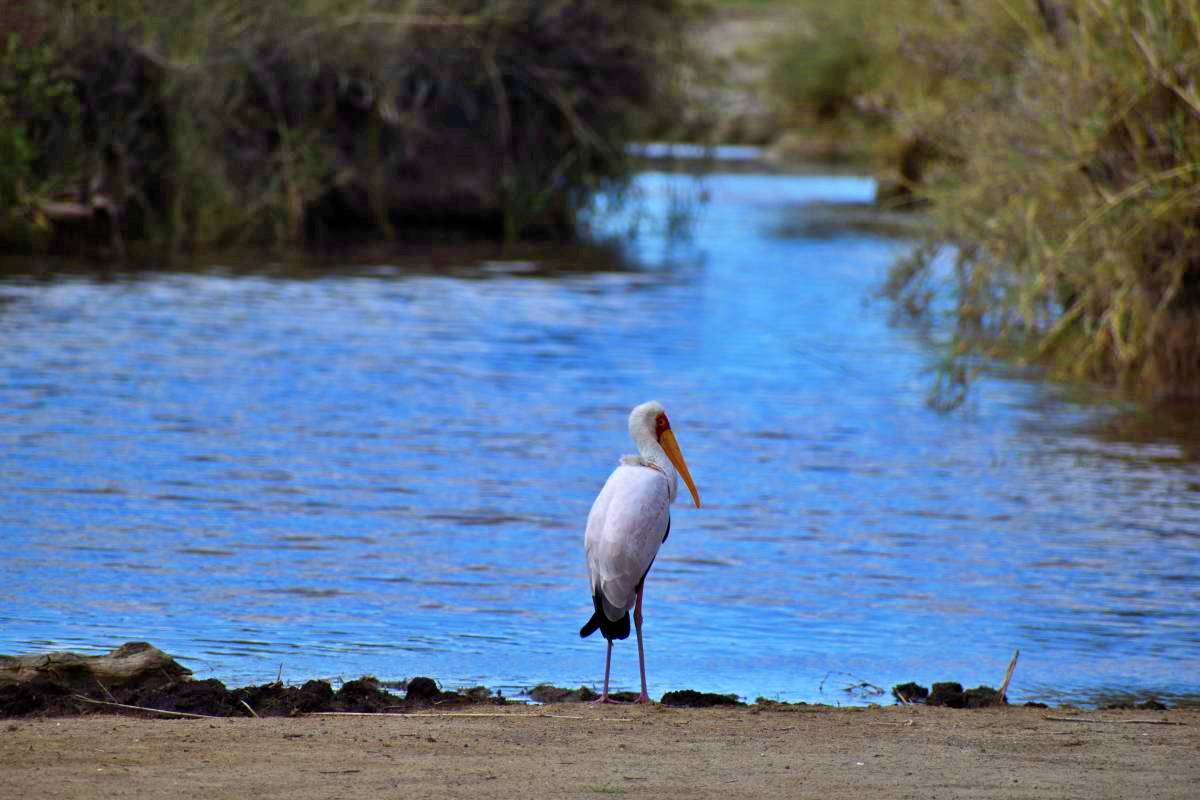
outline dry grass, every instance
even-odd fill
[[[897,127],[931,143],[940,156],[917,189],[933,204],[937,240],[958,248],[954,282],[958,349],[961,354],[1000,353],[1047,365],[1059,376],[1117,384],[1140,398],[1200,395],[1200,98],[1200,3],[1195,0],[1068,0],[982,5],[913,1],[886,52],[903,65],[886,89],[894,100]],[[894,281],[901,291],[923,287],[932,259]]]
[[[1057,377],[1112,384],[1141,399],[1200,396],[1200,84],[1200,0],[1018,0],[1014,2],[966,3],[955,0],[894,0],[885,4],[846,3],[835,6],[796,0],[796,32],[776,44],[772,85],[800,131],[865,137],[876,153],[888,201],[929,206],[934,227],[923,249],[894,270],[888,289],[905,311],[918,312],[934,298],[952,293],[956,334],[936,393],[953,404],[983,356],[1002,356],[1044,365]],[[952,270],[934,269],[948,252],[956,262]]]

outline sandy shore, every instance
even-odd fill
[[[826,798],[1192,798],[1200,781],[1200,711],[1140,712],[1083,712],[1020,708],[966,711],[924,707],[837,710],[805,708],[670,709],[576,704],[538,707],[480,708],[442,715],[381,716],[312,716],[303,718],[175,720],[98,716],[0,722],[0,798],[296,798],[550,798],[619,796],[665,798],[817,797]]]

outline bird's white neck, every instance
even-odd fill
[[[634,459],[636,463],[656,469],[667,477],[670,502],[674,502],[677,494],[678,482],[678,473],[668,456],[652,433],[648,434],[639,431],[632,436],[638,450],[638,456]],[[628,458],[622,459],[623,463],[629,463]]]

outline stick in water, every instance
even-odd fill
[[[999,703],[1003,705],[1007,705],[1007,691],[1017,663],[1020,651],[1017,648],[1007,668],[1006,673],[998,693]]]

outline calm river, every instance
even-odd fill
[[[1090,702],[1121,692],[1165,698],[1200,693],[1200,440],[1162,432],[1157,422],[1013,375],[983,378],[964,408],[941,414],[925,404],[937,355],[923,331],[890,322],[888,304],[873,298],[889,263],[910,246],[847,223],[873,195],[870,179],[728,170],[704,177],[643,172],[635,203],[600,214],[596,229],[625,237],[615,246],[506,254],[450,247],[282,265],[213,262],[201,269],[95,277],[48,264],[7,266],[0,291],[0,652],[105,651],[127,640],[148,640],[180,658],[199,675],[239,685],[283,679],[435,676],[448,686],[483,684],[513,694],[538,682],[598,685],[603,673],[603,640],[576,635],[590,610],[581,540],[590,502],[629,443],[625,426],[630,407],[653,397],[665,404],[706,506],[676,505],[671,536],[646,584],[647,658],[651,694],[685,687],[757,697],[850,704],[872,699],[845,686],[940,680],[997,685],[1015,648],[1021,650],[1012,699]],[[634,639],[616,647],[615,688],[638,687]]]

